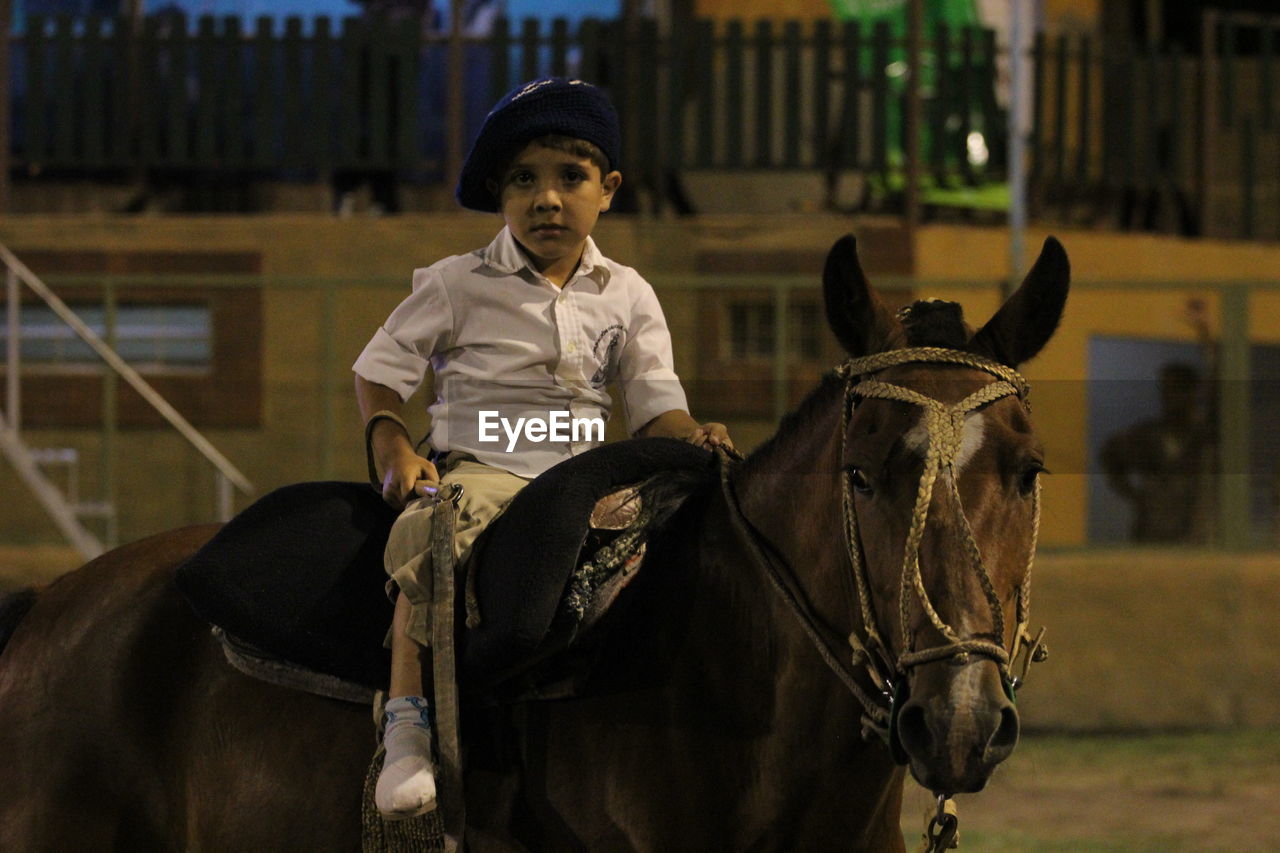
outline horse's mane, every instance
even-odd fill
[[[817,386],[811,390],[796,408],[783,416],[775,433],[748,456],[748,464],[767,458],[793,435],[807,433],[809,426],[820,420],[832,403],[832,398],[836,396],[843,382],[837,375],[835,371],[831,370],[824,374]]]
[[[972,330],[964,323],[962,308],[958,303],[934,299],[927,299],[914,302],[898,313],[907,337],[907,345],[913,347],[940,347],[964,350],[972,336]]]

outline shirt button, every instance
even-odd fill
[[[558,296],[557,302],[564,302],[566,298],[566,295],[562,290]]]
[[[574,342],[570,342],[567,348],[569,353],[575,353],[577,348],[576,343]]]

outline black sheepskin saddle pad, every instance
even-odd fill
[[[237,515],[177,571],[176,583],[198,616],[261,653],[371,689],[386,686],[390,655],[382,644],[394,610],[384,591],[383,550],[396,515],[366,483],[313,482],[287,486],[268,494]],[[522,490],[476,544],[473,586],[481,622],[461,636],[460,664],[474,679],[505,670],[545,647],[588,540],[590,515],[598,499],[668,471],[687,477],[712,476],[714,455],[677,440],[650,438],[605,445],[556,465]]]

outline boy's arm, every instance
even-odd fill
[[[382,418],[375,424],[369,439],[375,463],[383,474],[382,495],[386,502],[395,507],[403,507],[409,498],[420,496],[440,479],[433,463],[415,453],[410,437],[400,423],[389,418]],[[403,406],[399,394],[392,389],[355,374],[355,391],[362,418],[366,424],[373,415],[381,411],[387,411],[401,417]]]
[[[636,434],[642,437],[667,437],[676,438],[712,450],[720,446],[733,450],[734,446],[723,424],[712,422],[700,424],[688,413],[682,410],[670,410],[656,417],[643,426]]]

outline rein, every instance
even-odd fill
[[[905,700],[908,671],[916,666],[950,658],[963,664],[974,654],[992,659],[998,665],[1005,688],[1011,700],[1026,676],[1030,663],[1047,657],[1042,630],[1033,639],[1028,631],[1031,564],[1035,555],[1040,516],[1040,484],[1032,495],[1033,528],[1026,577],[1017,593],[1016,626],[1011,650],[985,639],[960,637],[938,614],[925,589],[919,563],[919,552],[934,488],[941,473],[957,506],[969,560],[992,610],[996,636],[1004,636],[1004,620],[998,596],[960,501],[955,467],[962,438],[965,415],[1004,397],[1016,396],[1028,410],[1029,385],[1014,369],[976,355],[946,348],[918,347],[888,351],[847,361],[835,371],[845,382],[841,419],[842,510],[844,533],[865,637],[853,630],[847,638],[852,650],[847,667],[843,654],[822,635],[810,606],[800,593],[796,574],[781,555],[775,555],[744,514],[730,483],[731,456],[719,450],[721,487],[735,531],[830,668],[862,706],[863,736],[879,735],[900,765],[908,760],[896,734],[896,716]],[[923,407],[929,444],[905,547],[901,579],[900,628],[906,647],[895,657],[879,631],[873,608],[847,462],[849,419],[860,398],[889,399]],[[867,378],[891,367],[914,363],[949,364],[976,368],[996,379],[956,404],[947,404],[900,385]],[[908,624],[912,593],[946,642],[923,650],[913,649]],[[864,671],[875,688],[866,691],[854,673]],[[1011,671],[1021,657],[1023,670],[1016,677]]]

